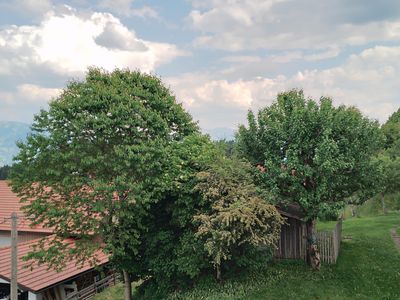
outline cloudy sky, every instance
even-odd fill
[[[110,70],[116,67],[129,67],[158,75],[167,83],[203,128],[227,127],[232,128],[245,121],[248,108],[256,109],[270,104],[279,92],[292,88],[303,88],[306,95],[313,97],[331,96],[336,104],[356,105],[367,115],[382,122],[400,106],[400,0],[369,1],[357,0],[191,0],[102,0],[98,1],[80,0],[61,1],[55,0],[0,0],[0,121],[14,121],[31,122],[34,113],[45,107],[50,99],[56,96],[69,80],[83,78],[87,66],[94,65]]]

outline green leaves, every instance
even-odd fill
[[[266,171],[259,176],[261,185],[273,194],[276,202],[297,202],[302,207],[308,218],[315,218],[322,211],[336,211],[349,197],[357,195],[358,201],[364,201],[374,192],[370,183],[376,172],[376,166],[371,162],[371,158],[379,149],[382,139],[377,122],[372,121],[364,117],[356,108],[342,106],[335,108],[329,98],[322,98],[317,102],[311,99],[306,99],[302,91],[293,90],[278,95],[277,101],[270,106],[260,110],[256,118],[251,111],[248,116],[248,127],[241,126],[238,135],[238,148],[241,155],[253,163],[263,165]]]
[[[389,118],[387,122],[382,126],[382,130],[386,138],[386,142],[385,147],[387,149],[392,148],[397,146],[399,150],[400,148],[400,117],[400,109],[398,109],[397,112],[393,113]]]
[[[13,188],[24,199],[34,199],[26,208],[27,214],[37,223],[46,223],[60,239],[66,236],[73,236],[80,240],[87,240],[89,250],[90,239],[101,236],[117,267],[127,269],[137,253],[142,237],[146,230],[144,221],[150,213],[149,209],[152,203],[158,202],[175,180],[169,169],[174,160],[168,151],[183,140],[186,136],[198,133],[198,128],[190,116],[175,99],[169,89],[164,86],[159,78],[136,71],[120,70],[109,72],[95,68],[90,68],[84,81],[71,81],[58,98],[51,102],[47,111],[42,110],[35,118],[31,134],[25,143],[21,143],[15,173],[12,179]],[[55,244],[51,255],[45,255],[47,261],[57,260],[66,250]],[[88,260],[93,251],[81,251]],[[46,250],[38,247],[38,252]]]
[[[196,187],[206,202],[210,204],[211,209],[194,216],[194,220],[199,224],[195,235],[204,241],[204,246],[217,271],[217,278],[220,274],[219,270],[223,262],[231,260],[233,255],[245,247],[265,247],[270,248],[274,247],[280,236],[280,228],[284,221],[273,205],[269,204],[257,194],[251,178],[249,165],[239,161],[225,158],[221,158],[206,171],[198,173],[199,182]]]

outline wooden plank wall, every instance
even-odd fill
[[[278,243],[274,257],[280,259],[301,259],[306,260],[306,250],[307,244],[305,223],[293,218],[288,218],[286,221],[287,224],[283,225],[281,231],[281,237]],[[342,225],[342,220],[339,220],[332,231],[317,231],[316,234],[318,248],[320,251],[321,261],[324,263],[332,264],[336,263],[340,249]]]
[[[305,237],[306,235],[306,231],[305,224],[299,220],[292,218],[287,218],[286,223],[282,226],[281,231],[281,237],[277,246],[275,253],[275,258],[285,259],[305,259],[306,249],[306,241]]]

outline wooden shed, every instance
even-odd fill
[[[285,217],[286,221],[284,225],[282,225],[280,239],[278,243],[277,248],[275,252],[275,258],[282,259],[306,259],[307,235],[306,229],[306,225],[304,221],[302,221],[303,215],[299,206],[292,204],[287,205],[282,205],[276,206],[281,215]]]

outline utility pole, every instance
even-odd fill
[[[10,300],[18,300],[18,295],[17,276],[17,247],[18,239],[17,222],[18,218],[16,213],[14,211],[11,215],[12,226],[11,235],[11,293],[10,297],[11,296]]]

